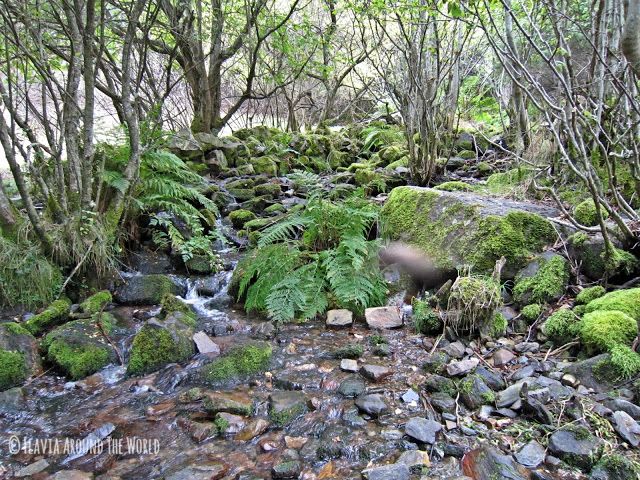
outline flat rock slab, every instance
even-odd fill
[[[449,363],[446,368],[447,372],[450,376],[460,376],[472,372],[478,365],[480,361],[476,358],[471,358],[463,360]]]
[[[436,440],[436,434],[442,429],[442,425],[439,422],[419,417],[413,417],[405,424],[405,433],[410,437],[423,443],[434,444]]]
[[[521,448],[515,455],[515,459],[522,465],[528,468],[536,468],[545,460],[545,448],[534,440],[532,440]]]
[[[341,362],[340,366],[341,370],[349,372],[356,372],[360,369],[359,368],[357,360],[349,359],[342,359]]]
[[[403,464],[393,464],[391,465],[386,465],[367,469],[362,472],[362,476],[367,480],[409,480],[410,476],[410,471],[408,466]]]
[[[361,369],[361,374],[366,378],[372,381],[377,382],[381,381],[388,377],[392,375],[393,371],[387,367],[376,365],[364,365]]]
[[[399,310],[395,307],[374,307],[365,309],[365,319],[368,326],[373,329],[391,329],[400,327],[404,324]]]
[[[620,436],[624,440],[632,446],[637,448],[640,443],[640,425],[627,413],[623,411],[617,411],[613,413],[613,424],[616,431]]]
[[[334,309],[327,312],[326,326],[333,328],[339,328],[348,327],[353,324],[353,316],[352,312],[346,309]]]
[[[205,332],[201,331],[194,334],[192,338],[195,343],[197,348],[200,353],[207,354],[213,356],[219,356],[221,351],[219,346],[214,342],[211,339]]]
[[[498,349],[493,355],[493,360],[494,366],[499,367],[506,365],[512,361],[516,356],[510,351],[506,349]]]
[[[362,395],[357,398],[355,402],[356,406],[362,411],[372,416],[376,417],[380,415],[381,413],[385,413],[389,408],[385,401],[384,397],[379,394],[370,394],[368,395]]]
[[[550,452],[570,465],[586,470],[590,470],[594,464],[599,460],[603,445],[603,441],[585,431],[585,433],[568,430],[559,430],[552,434],[549,440],[548,447]]]

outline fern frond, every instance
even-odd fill
[[[263,231],[258,243],[258,249],[274,243],[280,243],[295,238],[299,231],[306,227],[309,223],[309,220],[299,215],[293,215],[279,222],[268,227]]]

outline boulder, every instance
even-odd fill
[[[387,405],[383,396],[379,394],[370,394],[368,395],[362,395],[357,398],[355,402],[357,407],[362,411],[374,417],[376,417],[383,413],[387,412],[389,409],[388,405]]]
[[[548,446],[550,452],[554,455],[560,458],[570,465],[581,469],[588,470],[599,460],[603,447],[603,441],[592,435],[583,427],[574,427],[576,428],[558,430],[551,435]]]
[[[337,328],[348,327],[353,324],[353,316],[352,312],[346,309],[334,309],[327,312],[326,326],[332,328]]]
[[[399,310],[395,307],[390,306],[388,307],[379,307],[367,308],[365,311],[365,319],[368,326],[373,329],[391,329],[400,327],[404,324]]]
[[[422,443],[430,444],[431,445],[435,443],[437,433],[442,430],[442,426],[439,422],[432,420],[419,417],[413,417],[405,424],[405,433],[410,437]]]
[[[30,332],[17,323],[9,322],[0,324],[0,391],[8,389],[22,384],[24,380],[30,377],[41,373],[42,369],[38,346],[36,339],[32,336]]]
[[[462,265],[474,265],[474,272],[489,273],[493,270],[495,263],[502,255],[507,261],[502,273],[505,279],[513,278],[519,269],[523,267],[531,256],[556,240],[557,235],[553,227],[546,217],[555,217],[559,212],[553,208],[528,203],[488,197],[468,192],[449,192],[426,188],[405,186],[394,188],[384,206],[381,215],[384,236],[417,246],[444,271],[451,271]]]
[[[170,293],[174,295],[185,295],[185,288],[178,286],[168,275],[154,274],[148,275],[134,275],[125,277],[124,283],[117,287],[114,296],[115,299],[118,303],[126,305],[155,305],[160,303],[165,294]]]
[[[513,289],[514,299],[519,305],[528,305],[533,303],[540,304],[544,304],[553,302],[559,299],[564,293],[568,284],[569,278],[569,264],[565,258],[552,252],[546,252],[538,256],[528,263],[526,267],[519,271],[516,277],[516,282]]]

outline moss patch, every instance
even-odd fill
[[[619,311],[625,313],[636,320],[640,320],[640,288],[632,288],[634,289],[618,290],[609,293],[588,303],[585,309],[587,313],[598,311]]]
[[[618,345],[630,345],[637,335],[637,324],[635,320],[627,314],[620,311],[597,311],[585,314],[580,323],[580,327],[579,334],[582,342],[590,352],[604,352],[609,351]]]
[[[564,308],[556,311],[546,320],[543,327],[543,331],[546,336],[557,345],[561,345],[570,342],[578,334],[579,320],[571,310]]]
[[[47,357],[50,361],[55,363],[68,375],[74,380],[81,379],[98,371],[110,362],[111,352],[108,347],[102,347],[95,345],[82,345],[74,346],[63,341],[59,340],[54,340],[49,347]]]
[[[235,348],[223,357],[203,367],[202,372],[204,378],[211,382],[222,382],[240,379],[259,372],[265,371],[268,367],[271,359],[272,349],[270,344],[261,342]]]
[[[537,304],[531,304],[526,306],[522,308],[521,313],[522,317],[528,322],[530,323],[536,320],[540,315],[542,311],[541,305],[536,303]]]
[[[110,292],[106,290],[102,290],[89,297],[83,302],[81,303],[80,307],[84,313],[90,314],[94,314],[99,312],[108,304],[112,302],[112,297]]]
[[[576,303],[580,305],[585,305],[596,299],[601,297],[605,295],[606,291],[604,287],[598,285],[592,287],[586,288],[579,292],[576,298]]]
[[[333,351],[333,357],[340,359],[358,359],[364,354],[364,350],[362,345],[356,344],[347,344]]]
[[[439,190],[452,192],[453,191],[472,191],[472,186],[464,182],[460,181],[451,181],[449,182],[445,182],[441,184],[434,187],[434,189]]]
[[[569,274],[567,261],[563,258],[559,256],[555,256],[548,260],[540,259],[541,264],[538,271],[531,277],[516,279],[516,283],[513,290],[514,298],[517,302],[526,302],[545,303],[550,302],[560,297],[564,292],[569,279]]]
[[[0,349],[0,391],[8,389],[22,384],[27,379],[27,369],[25,359],[23,353],[4,350]]]
[[[587,226],[593,226],[598,225],[598,222],[596,208],[594,201],[591,199],[587,199],[575,206],[574,211],[574,216],[577,221],[581,224]],[[608,218],[608,214],[605,209],[601,209],[601,213],[604,219]]]
[[[414,325],[417,332],[427,335],[441,332],[443,327],[443,323],[437,313],[429,306],[428,302],[419,300],[414,298],[412,302]]]
[[[34,335],[36,335],[48,328],[63,323],[68,317],[71,305],[71,301],[66,298],[62,298],[52,303],[42,312],[29,318],[25,324],[25,328]]]
[[[165,294],[162,299],[161,304],[161,315],[166,317],[176,312],[179,312],[185,316],[180,320],[189,326],[194,327],[196,326],[196,315],[190,306],[172,294]]]
[[[244,209],[241,209],[233,211],[229,214],[229,218],[232,224],[236,228],[242,228],[247,222],[256,218],[256,215],[252,212],[248,210]]]

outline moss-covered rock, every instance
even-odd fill
[[[28,376],[28,372],[23,353],[16,351],[8,351],[0,348],[0,392],[22,384]]]
[[[590,472],[590,480],[624,480],[640,478],[640,464],[620,454],[614,453],[608,453],[602,457]]]
[[[269,183],[265,183],[256,186],[254,190],[255,190],[256,195],[263,196],[267,196],[272,198],[276,198],[280,196],[282,192],[280,184]]]
[[[273,223],[276,220],[272,217],[268,218],[257,218],[253,220],[249,221],[245,223],[244,228],[249,232],[260,230]]]
[[[175,296],[171,294],[165,294],[161,301],[161,316],[165,318],[176,312],[178,312],[186,317],[180,320],[185,323],[195,328],[195,323],[196,315],[191,306]]]
[[[99,312],[104,309],[105,306],[112,302],[112,297],[111,293],[107,290],[103,290],[94,294],[81,303],[80,307],[83,313],[92,315]]]
[[[526,182],[530,175],[530,170],[522,167],[503,172],[491,174],[487,179],[486,188],[490,193],[501,195],[506,195],[518,190],[524,190]]]
[[[521,310],[521,315],[527,323],[531,323],[535,321],[540,315],[542,311],[542,308],[540,304],[535,303],[524,306]]]
[[[167,316],[164,320],[154,319],[149,320],[136,335],[133,341],[127,371],[131,375],[141,375],[155,371],[170,363],[178,363],[188,360],[196,351],[192,340],[194,320],[180,311],[175,311]]]
[[[19,385],[27,378],[38,374],[42,372],[40,357],[38,350],[38,345],[35,338],[22,325],[12,322],[9,322],[0,324],[0,391]]]
[[[398,187],[392,191],[381,212],[381,218],[384,236],[396,240],[401,240],[419,247],[441,268],[450,271],[465,264],[474,266],[474,272],[487,273],[492,271],[496,261],[503,255],[507,260],[503,273],[504,278],[512,278],[533,254],[555,240],[556,234],[550,222],[538,214],[555,215],[556,211],[534,205],[504,200],[496,203],[481,196],[463,192],[448,192],[416,187]]]
[[[608,262],[605,261],[605,253],[604,240],[601,234],[589,235],[583,232],[579,232],[570,236],[567,243],[568,252],[571,258],[581,265],[581,272],[590,278],[596,280],[601,280],[605,275],[609,278],[615,277],[619,275],[626,276],[631,274],[638,270],[639,266],[638,259],[631,254],[617,247],[614,247],[615,254],[613,259]]]
[[[163,297],[167,294],[180,295],[184,293],[184,289],[175,284],[168,275],[152,274],[150,275],[136,275],[127,277],[122,285],[118,286],[114,294],[115,300],[119,303],[127,305],[155,305],[160,304]]]
[[[29,318],[25,324],[25,328],[34,335],[36,335],[53,326],[59,325],[63,323],[68,319],[71,306],[71,301],[64,297],[51,303],[44,311]]]
[[[252,199],[255,195],[255,192],[253,188],[233,188],[227,187],[227,190],[230,195],[238,201],[240,202]]]
[[[218,263],[215,258],[209,255],[196,254],[184,261],[185,266],[189,273],[194,274],[208,275],[216,272],[218,268]]]
[[[252,159],[251,163],[253,166],[256,174],[263,174],[276,177],[278,174],[278,164],[277,159],[273,156],[264,156]]]
[[[332,149],[327,158],[327,160],[332,169],[335,170],[340,167],[345,167],[349,165],[351,158],[349,152],[343,152],[333,149]]]
[[[638,330],[636,321],[631,317],[621,311],[600,311],[598,310],[584,315],[579,326],[579,333],[582,343],[591,353],[596,352],[607,352],[619,345],[630,345],[636,337]]]
[[[569,266],[567,260],[556,254],[544,254],[528,264],[516,277],[516,282],[513,290],[514,300],[520,304],[525,305],[533,302],[542,304],[551,302],[559,299],[565,291],[569,280]]]
[[[598,225],[598,222],[596,208],[594,201],[591,199],[587,199],[575,206],[574,211],[574,216],[577,221],[581,224],[587,226],[593,226]],[[601,213],[604,218],[608,218],[608,214],[605,209],[601,209]]]
[[[456,191],[472,191],[472,186],[464,182],[460,181],[448,181],[450,182],[445,182],[441,184],[434,187],[434,189],[439,190],[451,192]]]
[[[636,320],[640,320],[640,288],[635,288],[631,289],[617,290],[606,294],[588,303],[585,309],[587,313],[598,311],[618,311],[623,312]]]
[[[599,285],[597,285],[592,287],[586,288],[580,291],[576,297],[576,303],[579,305],[585,305],[598,298],[602,297],[606,292],[605,288]]]
[[[460,276],[453,284],[449,294],[447,316],[447,325],[452,327],[456,332],[473,333],[478,331],[483,335],[491,336],[494,330],[494,317],[496,309],[502,302],[499,284],[491,278],[480,276]]]
[[[272,348],[270,344],[263,342],[256,342],[235,348],[222,357],[202,367],[201,374],[202,378],[206,381],[214,383],[223,383],[236,381],[266,370],[269,366],[271,360]]]
[[[552,314],[545,322],[542,328],[544,334],[553,342],[557,345],[561,345],[570,342],[573,338],[577,336],[579,328],[579,319],[574,312],[567,308],[561,308]]]
[[[430,306],[428,302],[419,300],[414,298],[412,302],[413,315],[414,325],[417,332],[427,335],[432,334],[441,333],[443,328],[443,323],[439,316]]]
[[[103,312],[86,319],[71,321],[47,334],[42,343],[43,348],[46,352],[46,358],[64,373],[74,380],[81,379],[98,371],[116,360],[116,353],[103,334],[110,334],[116,323],[115,318],[108,313]]]
[[[286,207],[281,203],[276,203],[272,205],[271,205],[264,209],[264,212],[271,215],[276,214],[282,213],[286,212]]]
[[[365,186],[375,181],[381,177],[372,169],[366,168],[356,169],[354,176],[354,180],[357,186]]]

